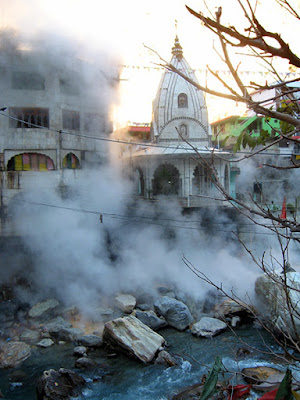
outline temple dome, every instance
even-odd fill
[[[153,102],[152,139],[159,143],[164,142],[169,143],[174,142],[178,142],[182,140],[178,132],[179,130],[183,137],[197,146],[206,146],[210,144],[209,127],[207,109],[203,93],[176,73],[166,70],[161,79],[156,96]],[[172,49],[172,58],[170,63],[180,71],[194,81],[199,83],[192,69],[183,56],[183,50],[176,35],[174,47]]]

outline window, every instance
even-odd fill
[[[79,95],[79,84],[74,77],[74,80],[73,80],[66,78],[64,79],[60,79],[59,82],[60,89],[61,93],[68,95]]]
[[[192,193],[195,194],[199,194],[208,193],[212,186],[212,181],[209,175],[208,169],[204,166],[202,165],[198,165],[194,170],[193,174],[192,185]]]
[[[78,169],[80,166],[78,158],[72,153],[69,153],[64,157],[63,162],[63,168],[70,169]]]
[[[105,129],[104,119],[100,114],[94,113],[88,113],[84,115],[84,131],[92,133],[95,132],[103,131],[104,133]]]
[[[188,126],[185,124],[181,124],[179,128],[180,136],[181,137],[184,139],[187,139],[188,137]]]
[[[62,114],[63,120],[63,129],[75,130],[78,131],[80,130],[80,115],[78,111],[63,110],[63,116]]]
[[[45,171],[54,170],[54,164],[52,159],[43,154],[35,153],[23,153],[13,157],[8,161],[7,168],[8,171]]]
[[[153,192],[154,195],[179,195],[180,187],[180,175],[178,169],[174,166],[170,164],[166,163],[161,165],[156,169],[154,174],[154,178],[152,182]]]
[[[40,74],[36,72],[18,72],[16,71],[12,73],[12,80],[11,84],[13,89],[34,90],[44,90],[45,88],[45,78]]]
[[[42,108],[10,108],[9,111],[10,115],[18,120],[10,119],[10,128],[33,128],[44,127],[49,128],[49,110]]]
[[[186,94],[184,93],[180,93],[178,96],[178,107],[181,108],[187,108],[188,106],[188,99]]]

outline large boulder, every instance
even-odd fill
[[[214,317],[222,320],[231,321],[231,325],[234,327],[237,321],[243,324],[253,322],[253,315],[255,312],[253,307],[246,304],[241,301],[235,301],[231,299],[226,299],[221,302],[215,305],[213,310],[214,314]],[[239,320],[236,319],[239,318]]]
[[[67,369],[62,368],[57,371],[53,369],[48,370],[43,372],[42,376],[38,379],[37,386],[37,400],[66,400],[72,397],[80,394],[85,381],[81,376],[76,373],[72,371]]]
[[[193,318],[187,306],[182,302],[167,296],[163,296],[159,298],[154,302],[154,308],[157,313],[165,318],[169,325],[181,331],[186,329],[193,321]]]
[[[296,272],[288,272],[286,275],[286,282],[283,275],[274,273],[270,274],[264,274],[257,278],[255,285],[255,291],[265,311],[265,315],[267,322],[269,322],[274,330],[280,333],[291,335],[293,339],[297,340],[300,333],[300,273]],[[290,304],[288,308],[288,303]]]
[[[158,317],[155,312],[151,310],[147,311],[144,311],[136,310],[135,316],[146,325],[150,327],[152,329],[156,331],[157,330],[168,325],[166,319],[163,317]]]
[[[55,299],[47,299],[47,300],[40,302],[34,305],[29,311],[28,315],[32,318],[39,318],[43,316],[44,316],[44,314],[48,313],[54,309],[59,306],[59,302]]]
[[[103,333],[103,340],[106,344],[123,352],[145,363],[151,362],[154,358],[157,352],[165,342],[164,338],[155,332],[146,325],[144,324],[138,319],[132,316],[125,316],[127,317],[120,318],[107,322],[105,325]]]
[[[82,358],[78,358],[75,363],[75,368],[82,369],[86,369],[84,370],[90,369],[94,369],[97,367],[97,363],[91,359],[87,357],[80,357]]]
[[[67,321],[67,320],[60,316],[57,317],[51,320],[42,326],[42,330],[44,333],[48,333],[52,335],[54,335],[62,329],[67,328],[71,328],[72,326],[72,324]]]
[[[31,354],[31,350],[29,345],[25,343],[17,341],[10,341],[4,343],[0,345],[0,368],[12,368],[20,364],[28,358]]]
[[[136,305],[136,298],[133,296],[129,294],[118,294],[115,299],[115,303],[116,307],[125,313],[131,314],[130,313],[132,312]]]
[[[81,329],[77,328],[63,328],[57,331],[49,331],[50,335],[58,341],[62,341],[69,342],[78,341],[76,340],[84,335],[84,333]]]
[[[192,326],[191,331],[192,334],[199,337],[212,337],[227,329],[227,327],[226,323],[222,321],[215,318],[206,317],[202,317],[199,321]]]
[[[88,335],[83,335],[78,337],[76,340],[76,341],[78,344],[79,345],[87,347],[101,347],[102,345],[102,339],[100,336],[92,334],[86,334]]]
[[[37,331],[36,330],[24,329],[21,334],[20,336],[20,340],[26,342],[31,343],[35,343],[39,341],[40,337],[40,333]]]

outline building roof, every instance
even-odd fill
[[[134,156],[151,156],[158,155],[156,156],[163,155],[177,155],[179,156],[190,155],[188,156],[195,155],[198,153],[203,156],[207,156],[211,157],[212,150],[217,157],[217,155],[228,156],[232,156],[232,154],[226,151],[222,151],[215,149],[202,147],[197,149],[197,153],[192,147],[188,144],[183,142],[176,145],[175,144],[171,144],[167,146],[162,146],[157,145],[149,146],[142,145],[138,147],[137,151],[132,154]]]
[[[133,126],[129,125],[128,127],[128,131],[131,132],[150,132],[150,126]]]
[[[235,119],[244,118],[248,118],[246,117],[245,117],[237,115],[232,115],[227,117],[226,117],[216,121],[212,122],[211,125],[219,124],[220,123],[224,123],[230,120]]]
[[[210,140],[210,133],[208,119],[207,109],[203,93],[175,72],[166,70],[161,79],[156,96],[153,102],[153,140],[163,141],[165,139],[172,140],[176,143],[179,138],[178,131],[182,125],[185,125],[184,130],[187,134],[187,138],[199,139],[199,143],[204,141],[208,144]],[[174,47],[172,49],[172,57],[170,64],[192,80],[198,83],[197,79],[193,70],[183,56],[183,50],[176,35]],[[180,103],[180,98],[183,100],[184,104]]]

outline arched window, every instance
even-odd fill
[[[76,169],[80,168],[80,164],[78,159],[73,153],[69,153],[64,157],[63,162],[63,168],[68,169]]]
[[[136,189],[138,195],[143,196],[144,196],[145,185],[143,172],[140,168],[136,168],[134,175],[134,181]]]
[[[180,176],[179,172],[175,166],[166,163],[161,165],[155,170],[153,182],[153,195],[178,195],[180,187]]]
[[[188,130],[188,126],[185,124],[181,124],[179,128],[180,137],[184,138],[182,139],[187,139],[189,136]]]
[[[188,106],[188,99],[186,94],[184,93],[180,93],[178,96],[178,107],[181,108],[187,108]]]
[[[49,157],[43,154],[35,153],[25,153],[14,156],[10,159],[7,164],[7,171],[45,171],[54,170],[54,164],[53,160]]]
[[[14,107],[9,109],[10,115],[17,119],[10,119],[10,127],[13,128],[31,128],[29,129],[37,128],[40,126],[49,128],[49,109],[41,108],[16,108]]]
[[[208,192],[212,185],[212,182],[208,174],[208,170],[203,165],[199,165],[194,169],[192,185],[193,183],[192,193],[195,194],[203,194]]]

